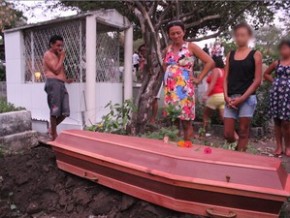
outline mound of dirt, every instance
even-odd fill
[[[19,217],[24,218],[114,218],[197,218],[197,216],[179,213],[153,205],[92,182],[72,175],[59,170],[56,165],[54,154],[50,148],[40,146],[24,153],[8,157],[0,158],[0,218],[7,218]]]

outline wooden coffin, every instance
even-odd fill
[[[204,146],[195,145],[191,148],[181,148],[171,144],[166,144],[162,141],[142,138],[99,133],[77,130],[65,131],[51,144],[56,154],[57,164],[60,169],[85,178],[135,197],[178,211],[195,214],[216,217],[260,218],[277,217],[281,207],[290,195],[290,186],[289,177],[278,159],[219,149],[212,148],[211,152],[205,152]]]

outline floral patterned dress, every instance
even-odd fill
[[[273,118],[279,119],[281,120],[290,121],[290,66],[284,66],[280,64],[279,64],[276,70],[276,78],[275,78],[270,91],[270,112]]]
[[[188,43],[184,43],[182,47],[178,53],[174,53],[171,46],[169,47],[165,57],[164,62],[166,65],[166,70],[164,78],[164,85],[165,99],[164,97],[165,105],[165,111],[168,115],[168,110],[172,111],[172,107],[178,114],[178,118],[182,120],[194,120],[195,116],[195,105],[194,86],[189,76],[193,75],[192,69],[193,70],[194,59],[192,55],[188,49]]]

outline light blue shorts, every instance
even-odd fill
[[[256,95],[251,95],[241,104],[239,105],[237,109],[235,109],[231,108],[226,105],[224,112],[224,117],[226,118],[230,118],[237,119],[243,117],[245,117],[252,118],[256,109],[257,101]],[[241,95],[235,95],[233,96],[229,96],[232,98],[238,97]]]

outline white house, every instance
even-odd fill
[[[66,84],[70,97],[71,116],[64,121],[59,128],[63,129],[74,128],[80,129],[87,125],[99,121],[106,112],[104,106],[110,101],[117,103],[121,103],[124,99],[132,99],[132,64],[133,42],[133,29],[131,24],[128,19],[120,14],[115,10],[100,10],[78,15],[10,29],[5,31],[5,40],[7,83],[7,100],[15,105],[24,107],[32,112],[32,117],[35,122],[49,121],[49,110],[47,104],[47,98],[44,89],[44,80],[42,62],[43,53],[48,49],[48,42],[50,37],[55,34],[63,35],[64,39],[66,54],[65,66],[68,77],[75,80],[74,84]],[[124,84],[120,83],[119,60],[119,42],[118,33],[123,31],[125,31],[124,74]]]

